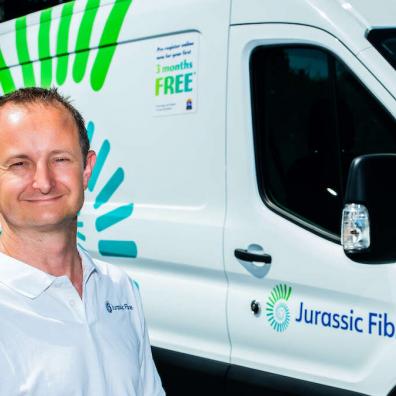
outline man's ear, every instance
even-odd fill
[[[87,153],[86,161],[86,165],[85,168],[83,172],[83,182],[84,190],[87,188],[90,177],[92,173],[92,171],[96,162],[96,155],[95,151],[91,150]]]

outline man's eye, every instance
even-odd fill
[[[69,158],[59,157],[60,158],[55,158],[55,162],[68,162],[69,160]]]
[[[20,167],[26,166],[26,163],[21,161],[22,162],[16,162],[12,164],[11,163],[11,167],[17,168]]]
[[[32,166],[31,162],[27,161],[17,161],[8,165],[8,167],[10,170],[19,171],[26,171],[30,170]]]

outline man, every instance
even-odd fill
[[[76,109],[54,89],[28,88],[0,97],[0,220],[2,228],[0,243],[0,395],[135,396],[155,396],[164,394],[152,357],[139,294],[132,282],[122,271],[103,262],[94,262],[85,251],[77,248],[76,241],[77,214],[83,205],[84,193],[95,162],[95,153],[90,150],[83,119]]]

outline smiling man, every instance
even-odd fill
[[[155,396],[164,394],[152,357],[139,294],[132,282],[121,270],[102,262],[94,262],[86,252],[76,247],[77,215],[83,204],[85,190],[95,162],[95,153],[90,150],[83,119],[77,110],[54,89],[28,88],[0,97],[0,219],[2,230],[0,241],[0,316],[2,320],[0,328],[0,394],[10,396],[16,395],[147,396]]]

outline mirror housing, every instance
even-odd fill
[[[342,222],[341,241],[346,255],[352,260],[365,263],[378,264],[396,262],[396,154],[371,154],[358,157],[353,160],[350,167],[345,195]]]

